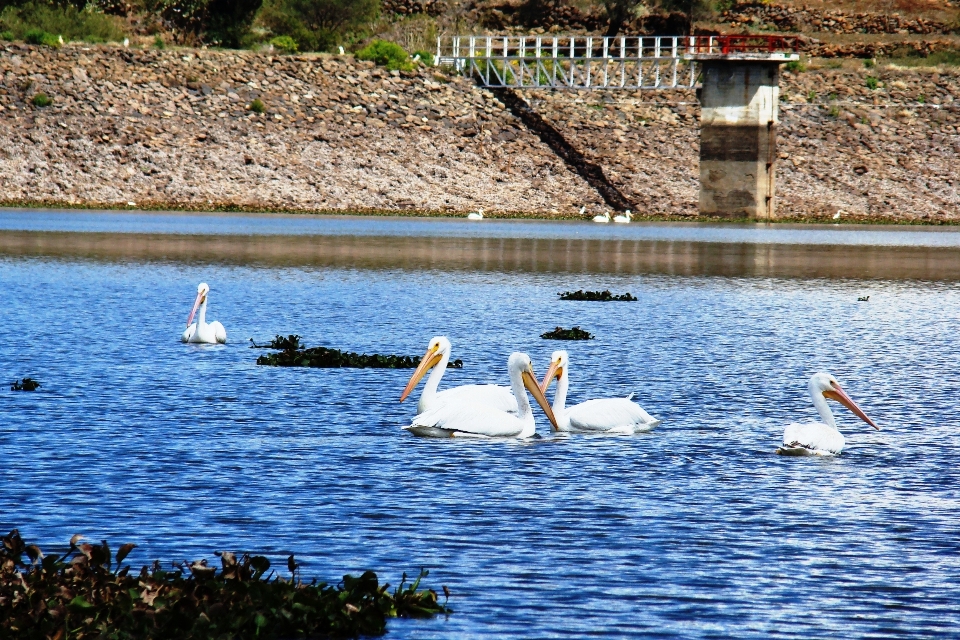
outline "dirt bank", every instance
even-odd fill
[[[547,92],[527,94],[534,111],[570,149],[558,155],[557,143],[514,115],[497,97],[463,79],[423,68],[412,74],[390,73],[347,56],[275,57],[250,52],[185,50],[137,51],[108,46],[68,46],[56,49],[11,45],[0,49],[0,201],[7,204],[45,203],[66,206],[136,206],[166,208],[234,208],[306,211],[406,211],[456,214],[479,208],[493,214],[574,215],[584,205],[592,212],[607,206],[612,197],[596,184],[597,174],[639,212],[661,216],[695,216],[698,196],[698,108],[692,91],[634,94]],[[854,60],[845,66],[784,75],[778,200],[780,213],[795,218],[841,215],[848,219],[948,221],[960,218],[957,159],[960,154],[960,74],[957,70],[869,69]],[[30,100],[41,91],[54,100],[50,107],[35,107]],[[263,115],[247,109],[255,98],[265,105]],[[877,77],[877,89],[869,89],[867,77]]]

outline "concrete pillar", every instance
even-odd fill
[[[700,189],[699,210],[701,215],[764,220],[776,219],[774,202],[779,91],[779,65],[791,58],[779,54],[775,61],[764,55],[734,54],[729,56],[700,58],[702,69],[700,161]]]

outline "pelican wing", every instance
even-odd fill
[[[187,327],[183,333],[181,337],[181,341],[185,343],[189,342],[195,333],[197,329],[197,324],[198,323],[194,322]]]
[[[599,432],[614,430],[619,432],[649,430],[660,422],[651,416],[637,404],[625,398],[590,400],[567,409],[570,420],[571,429],[576,431]]]
[[[838,455],[842,450],[846,440],[840,432],[824,423],[792,423],[785,428],[783,440],[783,447],[778,451],[790,455]]]
[[[225,344],[227,340],[226,332],[224,327],[219,321],[215,321],[210,323],[210,327],[214,330],[214,334],[217,342],[223,344]]]
[[[457,433],[471,435],[493,437],[514,437],[520,434],[526,424],[516,416],[485,405],[470,403],[451,403],[438,406],[416,416],[409,427],[404,428],[418,435],[433,435],[440,432],[449,435]]]
[[[460,404],[467,403],[487,406],[504,412],[516,414],[518,410],[517,400],[509,388],[490,384],[483,385],[465,385],[445,390],[436,394],[433,408],[452,403]]]

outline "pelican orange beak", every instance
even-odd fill
[[[823,392],[824,397],[830,399],[835,400],[850,410],[865,422],[879,431],[880,429],[858,406],[843,390],[838,383],[831,383],[834,389],[829,389]]]
[[[544,411],[552,425],[554,431],[559,431],[559,427],[556,418],[539,385],[533,371],[532,367],[529,367],[522,372],[522,377],[524,385]]]
[[[554,379],[559,380],[562,376],[563,372],[563,368],[558,361],[552,361],[539,387],[542,393],[545,393]]]
[[[187,320],[186,325],[189,327],[192,323],[195,315],[199,307],[206,298],[206,294],[203,292],[198,292],[197,296],[194,303]]]
[[[428,348],[428,349],[407,384],[400,397],[400,402],[404,401],[428,371],[439,363],[442,359],[442,355],[438,353],[438,346]]]

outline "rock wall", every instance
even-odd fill
[[[300,211],[462,213],[479,208],[496,215],[574,216],[585,205],[589,214],[608,207],[596,189],[494,96],[461,78],[425,68],[410,74],[391,73],[345,56],[271,56],[249,52],[184,50],[137,51],[111,46],[67,46],[58,50],[12,44],[0,50],[0,199],[5,204],[47,203],[65,206],[138,206],[164,208],[238,208]],[[890,219],[954,220],[960,216],[960,72],[867,68],[845,68],[783,74],[777,208],[782,216]],[[587,160],[603,169],[603,176],[639,213],[667,217],[696,217],[698,197],[699,108],[692,91],[652,93],[544,92],[524,94],[538,114]],[[41,91],[54,100],[50,107],[34,107],[30,100]],[[253,100],[261,100],[266,112],[259,115],[248,108]],[[868,88],[866,77],[877,77],[876,89]]]

